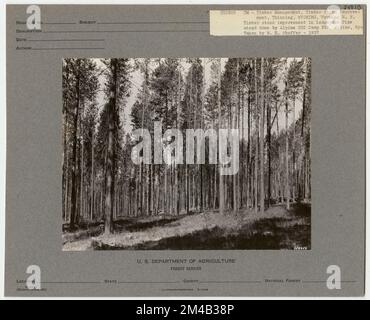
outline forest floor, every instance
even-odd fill
[[[125,218],[115,221],[115,232],[110,235],[103,235],[103,224],[95,224],[86,229],[73,232],[64,232],[63,237],[63,251],[101,250],[164,250],[169,249],[176,250],[197,250],[206,249],[211,250],[242,249],[310,249],[311,243],[311,205],[306,203],[292,204],[289,211],[282,205],[275,205],[266,210],[263,214],[252,211],[241,210],[237,212],[226,212],[221,214],[217,211],[175,216],[167,216],[163,215],[137,218]]]

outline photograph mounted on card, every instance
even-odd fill
[[[6,44],[7,133],[5,291],[6,296],[142,296],[359,296],[364,294],[365,228],[366,11],[365,6],[289,5],[184,5],[180,6],[118,5],[32,5],[7,5]]]

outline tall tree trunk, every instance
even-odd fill
[[[254,85],[255,89],[256,119],[256,125],[255,136],[256,134],[255,143],[255,158],[254,165],[255,173],[254,177],[255,187],[254,193],[255,197],[255,211],[257,214],[258,210],[258,162],[259,132],[259,101],[258,97],[257,76],[257,58],[255,58],[255,83]]]
[[[66,200],[67,196],[66,193],[67,187],[67,168],[66,161],[68,156],[67,143],[66,144],[67,138],[67,105],[66,101],[64,101],[63,110],[63,150],[62,177],[62,189],[63,187],[62,198],[63,206],[62,211],[63,223],[66,219],[66,212],[67,212],[65,204],[66,204]]]
[[[181,64],[181,60],[180,58],[178,69],[178,80],[177,87],[178,85],[177,92],[177,102],[176,123],[176,129],[180,129],[180,110],[181,95],[180,97],[181,91],[181,68],[180,70]],[[176,200],[176,214],[179,215],[180,213],[180,186],[179,182],[180,178],[179,173],[179,169],[178,167],[179,165],[176,161],[175,166],[175,180]],[[179,152],[178,150],[183,147],[182,145],[178,144],[177,149],[179,149],[175,152]],[[178,156],[176,153],[176,157]],[[176,140],[179,141],[179,139]]]
[[[70,226],[71,230],[75,228],[75,223],[77,212],[77,154],[77,131],[79,114],[80,92],[80,77],[78,73],[76,81],[76,102],[73,114],[74,117],[73,122],[72,145],[72,157],[73,161],[72,170],[72,177],[71,181],[72,185],[71,196],[71,207]]]
[[[163,203],[164,210],[164,214],[168,215],[167,214],[167,204],[168,192],[167,188],[168,184],[167,179],[168,181],[167,166],[168,165],[165,165],[164,170],[165,181],[164,184],[164,205]]]
[[[65,173],[66,175],[65,180],[66,178],[65,185],[65,196],[64,200],[65,216],[65,221],[69,221],[69,213],[70,203],[69,198],[70,188],[69,169],[69,157],[67,154],[66,161],[66,169]],[[68,150],[68,146],[66,146],[67,150],[66,151]]]
[[[280,144],[278,141],[277,146],[277,158],[278,156],[277,162],[277,166],[278,184],[278,198],[280,195],[280,200],[278,201],[282,202],[282,195],[283,193],[281,187],[281,164],[280,148]],[[279,137],[280,134],[279,129],[279,121],[278,110],[277,101],[275,102],[276,118],[276,137]]]
[[[241,136],[241,161],[242,163],[241,168],[241,172],[239,175],[239,187],[240,185],[239,192],[240,190],[239,197],[239,208],[243,208],[244,204],[245,195],[244,194],[244,185],[246,181],[245,177],[247,177],[247,175],[245,171],[247,170],[247,165],[248,165],[245,160],[244,143],[245,143],[244,122],[245,109],[244,106],[244,93],[242,90],[241,95],[241,104],[239,98],[239,116],[241,121],[240,125],[242,138]],[[239,84],[239,96],[241,90]]]
[[[201,111],[200,120],[200,128],[203,129],[204,114],[205,96],[205,59],[204,61],[204,65],[202,68],[202,81],[201,108],[200,113]],[[203,212],[203,196],[204,198],[203,191],[203,167],[205,167],[201,164],[197,167],[199,167],[200,173],[200,212]],[[202,149],[202,153],[203,151],[203,143],[201,147]]]
[[[235,109],[241,110],[240,109],[240,99],[239,72],[239,60],[237,57],[237,85],[238,89],[237,96],[237,104],[233,104],[234,108],[233,107],[234,111],[232,117],[234,125],[233,124],[233,129],[238,129],[238,116],[237,118],[238,113]],[[233,209],[235,213],[238,208],[238,204],[237,197],[238,194],[237,189],[237,174],[236,172],[233,176]]]
[[[113,232],[113,206],[114,178],[114,160],[115,151],[114,153],[115,145],[114,141],[115,123],[115,116],[117,101],[117,59],[111,59],[112,81],[112,86],[110,89],[110,97],[108,105],[108,138],[107,157],[106,180],[105,212],[105,234],[109,234]]]
[[[95,181],[95,173],[94,154],[94,126],[92,130],[91,143],[91,183],[90,181],[91,187],[91,198],[90,217],[90,221],[94,220],[93,219],[94,213],[94,200],[95,194],[94,196],[94,191],[95,185],[94,187]]]
[[[267,107],[267,142],[268,162],[268,179],[267,202],[267,203],[268,208],[271,204],[271,125],[272,127],[271,120],[271,104],[270,95],[268,100]]]
[[[265,100],[264,83],[264,58],[261,58],[261,86],[260,84],[261,90],[261,99],[260,126],[260,211],[263,215],[264,211],[265,192],[264,189],[264,104]]]
[[[219,202],[219,212],[222,214],[224,210],[224,194],[223,183],[222,166],[220,156],[220,150],[219,152]],[[221,86],[222,66],[222,61],[220,57],[219,61],[219,65],[218,86],[218,125],[219,131],[221,128],[221,118],[222,120],[221,111]]]
[[[197,190],[198,166],[196,163],[193,167],[193,181],[192,190],[194,202],[193,206],[195,207],[195,211],[197,211],[198,207],[198,200],[199,190]],[[198,85],[196,81],[195,90],[195,96],[194,111],[193,126],[194,130],[197,129],[197,119],[198,99]],[[195,150],[195,157],[197,157],[197,150]],[[197,75],[195,78],[197,79]]]
[[[305,108],[306,100],[305,102],[306,98],[306,91],[304,87],[303,93],[302,108],[302,115],[301,132],[301,137],[303,140],[304,136],[304,128],[305,116],[305,112],[306,106]]]
[[[83,188],[84,190],[84,131],[83,127],[84,107],[84,101],[82,101],[81,114],[80,119],[80,123],[81,147],[80,170],[80,216],[84,218],[84,202],[83,204],[84,199],[83,194],[84,196]]]
[[[288,105],[288,98],[286,95],[285,100],[286,98],[285,105],[285,110],[286,116],[285,120],[286,140],[285,156],[286,166],[285,186],[285,195],[286,199],[287,209],[288,211],[290,208],[290,203],[289,176],[289,144],[288,119],[288,112],[289,114]],[[287,87],[287,83],[285,83],[286,88]]]
[[[305,112],[306,95],[305,85],[305,83],[304,86],[303,91],[302,110],[302,115],[301,132],[302,154],[303,152],[303,190],[301,195],[299,195],[305,199],[306,191],[306,182],[305,184],[306,176],[306,163],[307,159],[305,142],[304,133]]]
[[[248,120],[247,118],[248,126],[248,144],[247,149],[248,157],[247,170],[248,168],[247,175],[247,193],[248,191],[247,200],[247,207],[250,208],[252,204],[252,169],[251,171],[252,165],[252,155],[251,134],[251,90],[249,90],[248,93]]]
[[[296,187],[297,189],[296,180],[296,157],[295,146],[296,142],[295,128],[295,94],[293,97],[293,107],[292,105],[293,113],[293,128],[292,147],[292,202],[294,202],[296,198]]]

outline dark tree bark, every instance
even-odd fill
[[[107,153],[106,176],[106,181],[105,204],[105,234],[109,234],[113,232],[113,218],[114,184],[114,173],[115,151],[114,153],[115,145],[114,141],[115,121],[115,116],[117,100],[117,59],[111,59],[112,81],[112,86],[110,90],[110,97],[109,102],[107,106],[108,110],[108,142]]]
[[[77,154],[77,143],[78,141],[77,132],[79,113],[80,91],[80,76],[81,75],[77,74],[76,85],[76,101],[73,113],[73,121],[72,144],[72,160],[73,158],[71,184],[72,184],[71,197],[71,208],[70,225],[70,229],[74,229],[76,227],[75,222],[76,224],[77,206],[77,161],[78,163]]]

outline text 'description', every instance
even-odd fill
[[[363,35],[363,9],[341,9],[337,6],[332,5],[325,9],[321,9],[311,10],[307,9],[297,10],[210,10],[210,34],[214,36],[298,36],[307,35],[311,36],[320,35]]]

